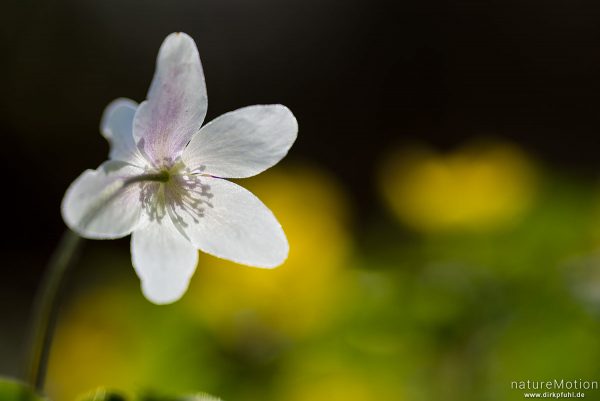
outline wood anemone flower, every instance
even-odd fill
[[[281,264],[287,257],[289,246],[282,228],[270,210],[255,195],[225,178],[243,178],[255,175],[278,163],[286,154],[296,139],[298,127],[295,118],[289,109],[281,105],[258,105],[246,107],[227,113],[201,127],[207,111],[207,97],[204,76],[197,48],[192,38],[182,32],[167,36],[159,51],[156,69],[146,100],[139,105],[129,99],[116,99],[107,108],[101,121],[101,132],[110,144],[109,159],[94,170],[87,170],[76,179],[67,190],[62,203],[63,219],[69,227],[83,237],[91,239],[113,239],[131,235],[132,263],[140,279],[144,295],[152,302],[162,304],[174,302],[184,294],[197,263],[198,249],[215,256],[250,266],[272,268]]]

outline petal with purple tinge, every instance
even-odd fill
[[[197,48],[192,38],[183,33],[175,33],[168,36],[163,43],[159,51],[155,74],[146,99],[139,107],[134,118],[133,134],[140,150],[158,166],[165,160],[173,160],[179,157],[184,148],[191,138],[193,134],[197,132],[203,122],[207,108],[207,96],[203,72]]]

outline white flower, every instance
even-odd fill
[[[291,111],[282,105],[259,105],[242,108],[222,115],[201,128],[207,109],[207,95],[200,58],[193,39],[183,33],[173,33],[166,38],[159,51],[155,74],[146,99],[139,105],[128,99],[116,99],[107,108],[101,121],[101,132],[111,145],[109,159],[95,170],[87,170],[71,184],[62,202],[62,215],[67,225],[83,237],[94,239],[115,239],[131,234],[132,263],[141,281],[143,293],[150,301],[160,304],[174,302],[184,294],[197,263],[198,249],[215,256],[251,266],[269,268],[278,266],[286,259],[289,248],[284,232],[271,211],[250,192],[223,178],[244,178],[258,174],[279,162],[287,153],[297,136],[297,123]]]

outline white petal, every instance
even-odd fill
[[[87,170],[76,179],[67,190],[62,202],[62,213],[65,223],[73,230],[84,237],[92,239],[100,239],[119,238],[127,235],[133,231],[141,221],[142,208],[140,200],[141,183],[125,185],[129,179],[143,173],[143,169],[118,161],[107,161],[96,170]]]
[[[119,98],[110,103],[106,108],[102,117],[100,129],[102,134],[110,143],[110,149],[109,158],[113,160],[119,160],[142,167],[146,166],[147,163],[139,151],[133,138],[133,122],[135,113],[137,109],[137,103],[129,99]]]
[[[257,105],[239,109],[225,114],[212,121],[205,126],[194,136],[182,155],[184,161],[191,169],[215,176],[229,178],[243,178],[255,175],[278,163],[287,153],[297,137],[298,126],[295,118],[290,110],[282,105]]]
[[[201,180],[195,186],[195,190],[188,188],[187,195],[183,198],[167,186],[165,193],[167,202],[170,206],[169,213],[178,226],[197,248],[212,255],[239,263],[257,267],[271,268],[280,265],[287,257],[289,246],[282,228],[272,213],[260,200],[247,190],[227,180],[205,176],[196,176],[196,180]]]
[[[132,234],[131,247],[133,265],[142,283],[142,290],[147,299],[157,304],[165,304],[177,301],[186,291],[197,264],[198,252],[194,246],[176,230],[169,217],[165,216],[160,222],[155,220]]]
[[[192,136],[200,127],[205,117],[207,106],[207,97],[203,71],[196,46],[192,38],[183,33],[174,33],[167,37],[160,48],[157,60],[156,71],[149,91],[147,100],[140,105],[135,115],[133,132],[135,140],[142,152],[159,166],[165,158],[172,160],[180,156],[181,152]]]

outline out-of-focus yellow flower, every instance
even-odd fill
[[[418,231],[431,232],[460,229],[475,230],[484,230],[493,229],[516,220],[531,206],[536,190],[536,174],[533,165],[521,150],[512,145],[504,143],[489,143],[485,144],[472,144],[448,155],[441,155],[425,148],[416,148],[396,151],[384,160],[381,166],[379,177],[379,187],[386,202],[397,217],[405,224]]]
[[[104,285],[88,288],[72,301],[61,317],[55,336],[49,365],[47,387],[48,393],[54,400],[72,400],[100,387],[114,389],[130,398],[135,394],[142,394],[149,390],[167,394],[190,394],[209,387],[220,372],[216,369],[203,370],[205,366],[215,366],[206,352],[206,344],[196,342],[203,335],[194,322],[190,322],[181,303],[160,307],[147,302],[137,290],[138,284],[133,275],[125,276],[115,274],[112,280]],[[116,262],[119,267],[127,267],[129,261],[124,258]],[[199,359],[205,362],[198,364]]]
[[[250,269],[206,255],[201,255],[196,278],[192,280],[190,296],[184,299],[196,315],[218,331],[220,338],[233,340],[244,333],[244,326],[272,330],[277,334],[294,337],[303,335],[327,321],[325,317],[335,299],[339,272],[346,259],[350,244],[347,201],[335,180],[323,172],[314,168],[297,166],[286,170],[278,169],[254,178],[247,187],[263,199],[281,223],[288,237],[290,248],[289,258],[282,266],[274,270]]]
[[[48,392],[54,399],[75,400],[83,394],[103,385],[109,385],[131,395],[139,378],[135,374],[135,370],[131,368],[130,355],[135,353],[134,348],[139,339],[117,312],[123,307],[123,300],[112,292],[93,291],[78,299],[66,312],[57,328],[52,349],[48,372]]]
[[[335,303],[342,285],[343,267],[350,249],[349,219],[346,199],[334,180],[319,170],[298,166],[285,171],[278,170],[251,180],[249,187],[264,199],[283,225],[291,246],[289,258],[284,265],[274,270],[249,268],[205,255],[200,260],[197,277],[187,295],[177,304],[160,308],[143,301],[136,288],[135,280],[116,278],[110,285],[93,288],[79,295],[61,317],[55,338],[49,367],[48,390],[55,399],[68,400],[101,386],[110,386],[131,395],[144,388],[156,388],[176,394],[205,388],[196,388],[199,376],[207,383],[218,382],[223,366],[207,371],[199,371],[197,360],[206,360],[207,365],[213,363],[197,343],[191,343],[194,351],[182,356],[181,349],[191,345],[183,343],[189,334],[180,334],[184,330],[196,330],[199,319],[213,331],[221,342],[232,341],[234,345],[247,344],[258,333],[268,338],[297,337],[311,332],[329,321],[326,315],[335,309]]]

